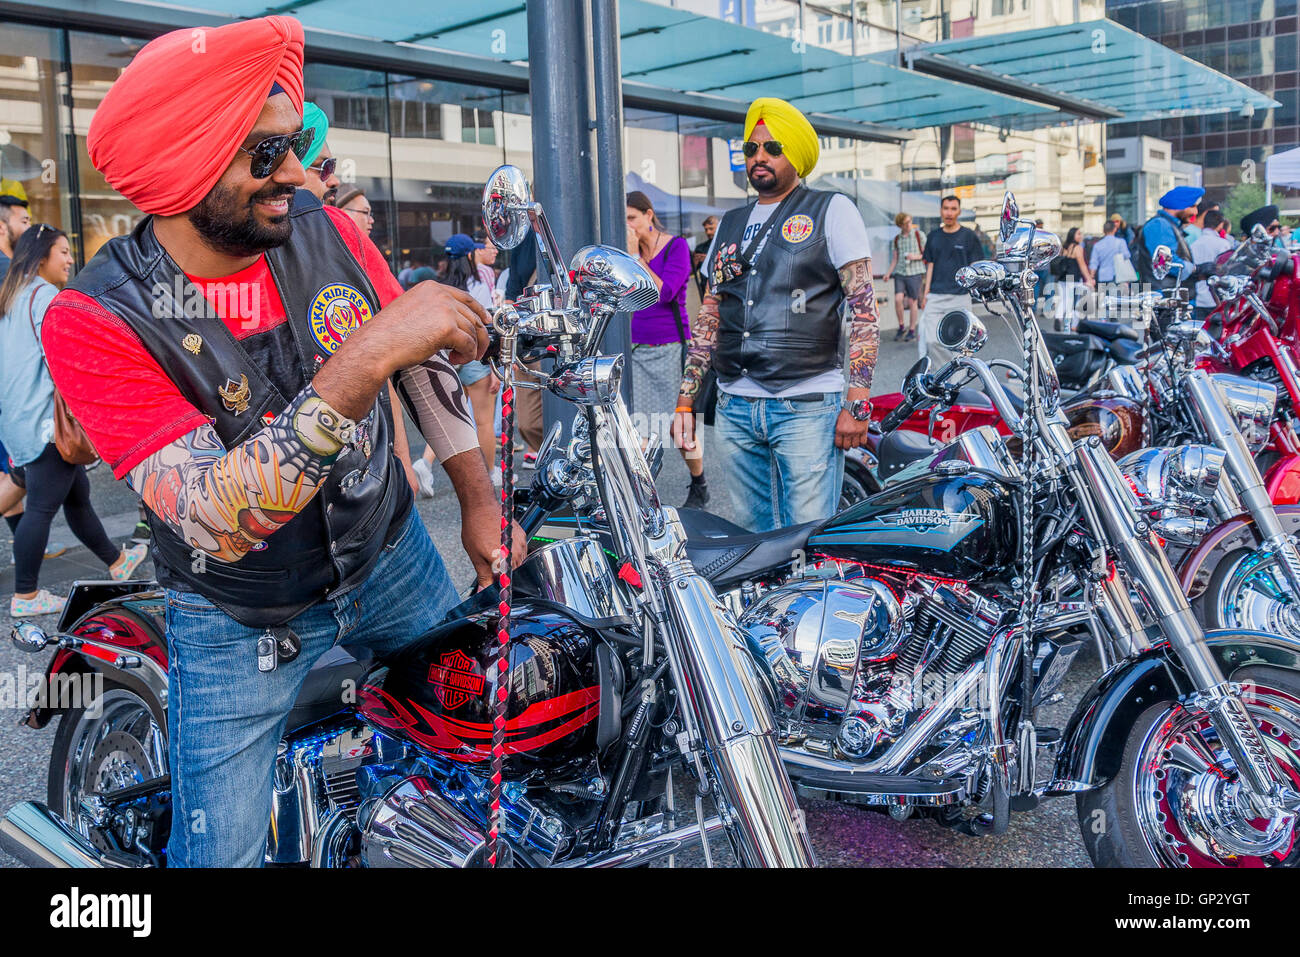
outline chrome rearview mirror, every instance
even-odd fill
[[[955,309],[945,314],[938,323],[937,334],[938,342],[956,355],[970,356],[976,353],[987,341],[987,332],[983,323],[968,309]]]
[[[482,220],[488,235],[495,246],[508,250],[516,248],[526,239],[531,226],[529,211],[532,201],[531,189],[523,171],[513,165],[503,165],[494,171],[485,184],[482,199]]]
[[[1028,267],[1033,271],[1044,267],[1060,255],[1062,246],[1059,237],[1055,234],[1045,230],[1035,229],[1031,239],[1028,254]]]
[[[636,312],[657,302],[660,294],[647,268],[641,261],[622,250],[610,246],[592,245],[581,248],[570,261],[570,269],[583,301],[619,312]]]
[[[1260,223],[1256,223],[1252,228],[1250,236],[1252,241],[1256,244],[1262,245],[1266,245],[1270,243],[1270,238],[1264,225]]]
[[[1170,248],[1164,244],[1157,246],[1152,255],[1152,271],[1154,276],[1158,281],[1166,278],[1173,265],[1173,256]]]
[[[1012,192],[1006,191],[1004,197],[1004,203],[999,224],[999,238],[1004,245],[1009,244],[1016,230],[1019,213],[1018,204]]]

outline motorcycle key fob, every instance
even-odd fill
[[[275,670],[278,662],[276,639],[268,630],[257,639],[257,662],[259,672],[267,673]]]

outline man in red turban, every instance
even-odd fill
[[[500,512],[452,362],[480,358],[487,346],[484,310],[469,294],[428,281],[403,293],[379,251],[342,210],[324,207],[303,185],[312,129],[303,130],[302,27],[290,17],[267,17],[207,30],[179,31],[150,42],[115,82],[91,124],[89,155],[112,185],[148,214],[131,234],[107,242],[48,309],[41,334],[51,374],[102,457],[148,506],[157,581],[165,590],[172,832],[148,838],[173,866],[257,866],[265,854],[277,747],[310,667],[338,641],[372,654],[388,654],[432,628],[459,599],[395,461],[391,378],[443,464],[461,503],[463,543],[483,584],[499,551]]]

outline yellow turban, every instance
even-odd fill
[[[783,144],[785,153],[801,178],[810,174],[819,159],[819,144],[816,132],[805,116],[795,107],[782,99],[765,97],[754,100],[749,107],[745,120],[744,135],[746,140],[750,139],[754,129],[762,120],[771,132],[774,139]]]

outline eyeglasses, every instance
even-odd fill
[[[294,134],[281,134],[268,137],[259,142],[251,149],[239,147],[240,151],[247,153],[252,157],[250,173],[253,178],[260,179],[268,178],[277,170],[291,149],[300,161],[307,153],[313,141],[315,132],[314,128],[307,127]]]
[[[317,166],[308,167],[313,171],[317,172],[322,182],[326,181],[334,174],[337,163],[337,157],[330,157],[325,159]]]
[[[760,145],[767,154],[772,157],[778,157],[782,155],[784,151],[783,144],[778,141],[770,140],[761,144],[753,141],[746,141],[742,147],[743,155],[747,158],[753,158],[757,153]]]
[[[374,219],[371,208],[344,207],[344,210],[348,212],[357,213],[363,215],[366,219],[370,220]]]

